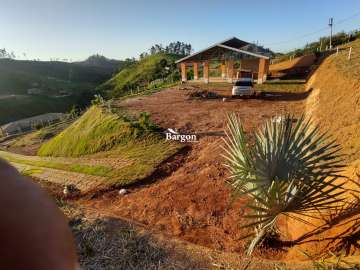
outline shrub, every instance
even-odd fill
[[[276,230],[277,221],[282,214],[306,222],[302,217],[311,215],[311,213],[335,207],[335,203],[341,200],[339,196],[346,191],[342,188],[343,183],[337,183],[338,175],[342,168],[342,159],[339,154],[340,148],[334,141],[330,141],[327,133],[320,133],[318,126],[313,126],[310,120],[305,120],[303,116],[294,124],[295,119],[288,116],[280,119],[281,121],[269,121],[254,134],[255,142],[251,146],[245,135],[243,128],[235,114],[231,114],[228,119],[228,127],[225,151],[226,164],[231,174],[230,183],[236,195],[249,195],[253,200],[246,206],[253,211],[245,216],[251,220],[246,226],[254,229],[250,236],[255,236],[247,250],[247,254],[251,255],[255,247],[267,236]]]

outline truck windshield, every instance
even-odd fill
[[[250,87],[254,85],[253,84],[251,81],[237,81],[235,84],[235,86],[246,86]]]

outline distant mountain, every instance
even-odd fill
[[[118,60],[106,58],[107,57],[97,54],[96,54],[89,57],[85,60],[80,62],[76,62],[73,64],[77,64],[82,66],[91,67],[95,67],[100,68],[106,70],[111,73],[117,72],[118,71],[122,68],[134,60],[129,59],[122,61],[124,60]]]

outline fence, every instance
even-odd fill
[[[78,118],[73,115],[67,115],[64,119],[60,120],[39,120],[37,121],[29,120],[28,124],[24,125],[19,125],[14,129],[9,132],[2,126],[0,126],[0,136],[2,140],[3,141],[7,139],[8,139],[29,133],[33,132],[34,130],[38,130],[42,128],[47,127],[61,125],[67,125],[73,123],[76,118]],[[14,123],[17,122],[16,120]],[[80,114],[82,113],[81,111]]]

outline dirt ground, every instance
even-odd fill
[[[117,105],[132,111],[149,111],[153,120],[163,128],[174,128],[186,133],[193,133],[200,134],[198,142],[189,145],[190,150],[182,164],[170,175],[156,180],[156,182],[145,186],[130,188],[129,193],[124,196],[119,196],[116,191],[102,195],[94,199],[89,200],[85,199],[78,201],[82,206],[104,213],[113,218],[123,218],[135,221],[153,230],[199,245],[220,251],[233,252],[242,252],[247,241],[240,240],[245,231],[238,228],[245,222],[241,217],[244,200],[240,199],[231,204],[230,197],[230,192],[226,182],[228,174],[223,165],[222,152],[222,133],[225,127],[227,112],[237,112],[241,119],[247,132],[259,126],[264,120],[280,114],[289,113],[299,114],[303,107],[303,100],[296,98],[292,100],[232,99],[223,102],[222,98],[209,99],[197,98],[189,98],[189,93],[194,90],[172,89],[165,90],[150,96],[133,98],[118,102]],[[222,96],[229,95],[229,89],[213,91]],[[271,258],[277,257],[281,258],[281,254],[270,253]]]

